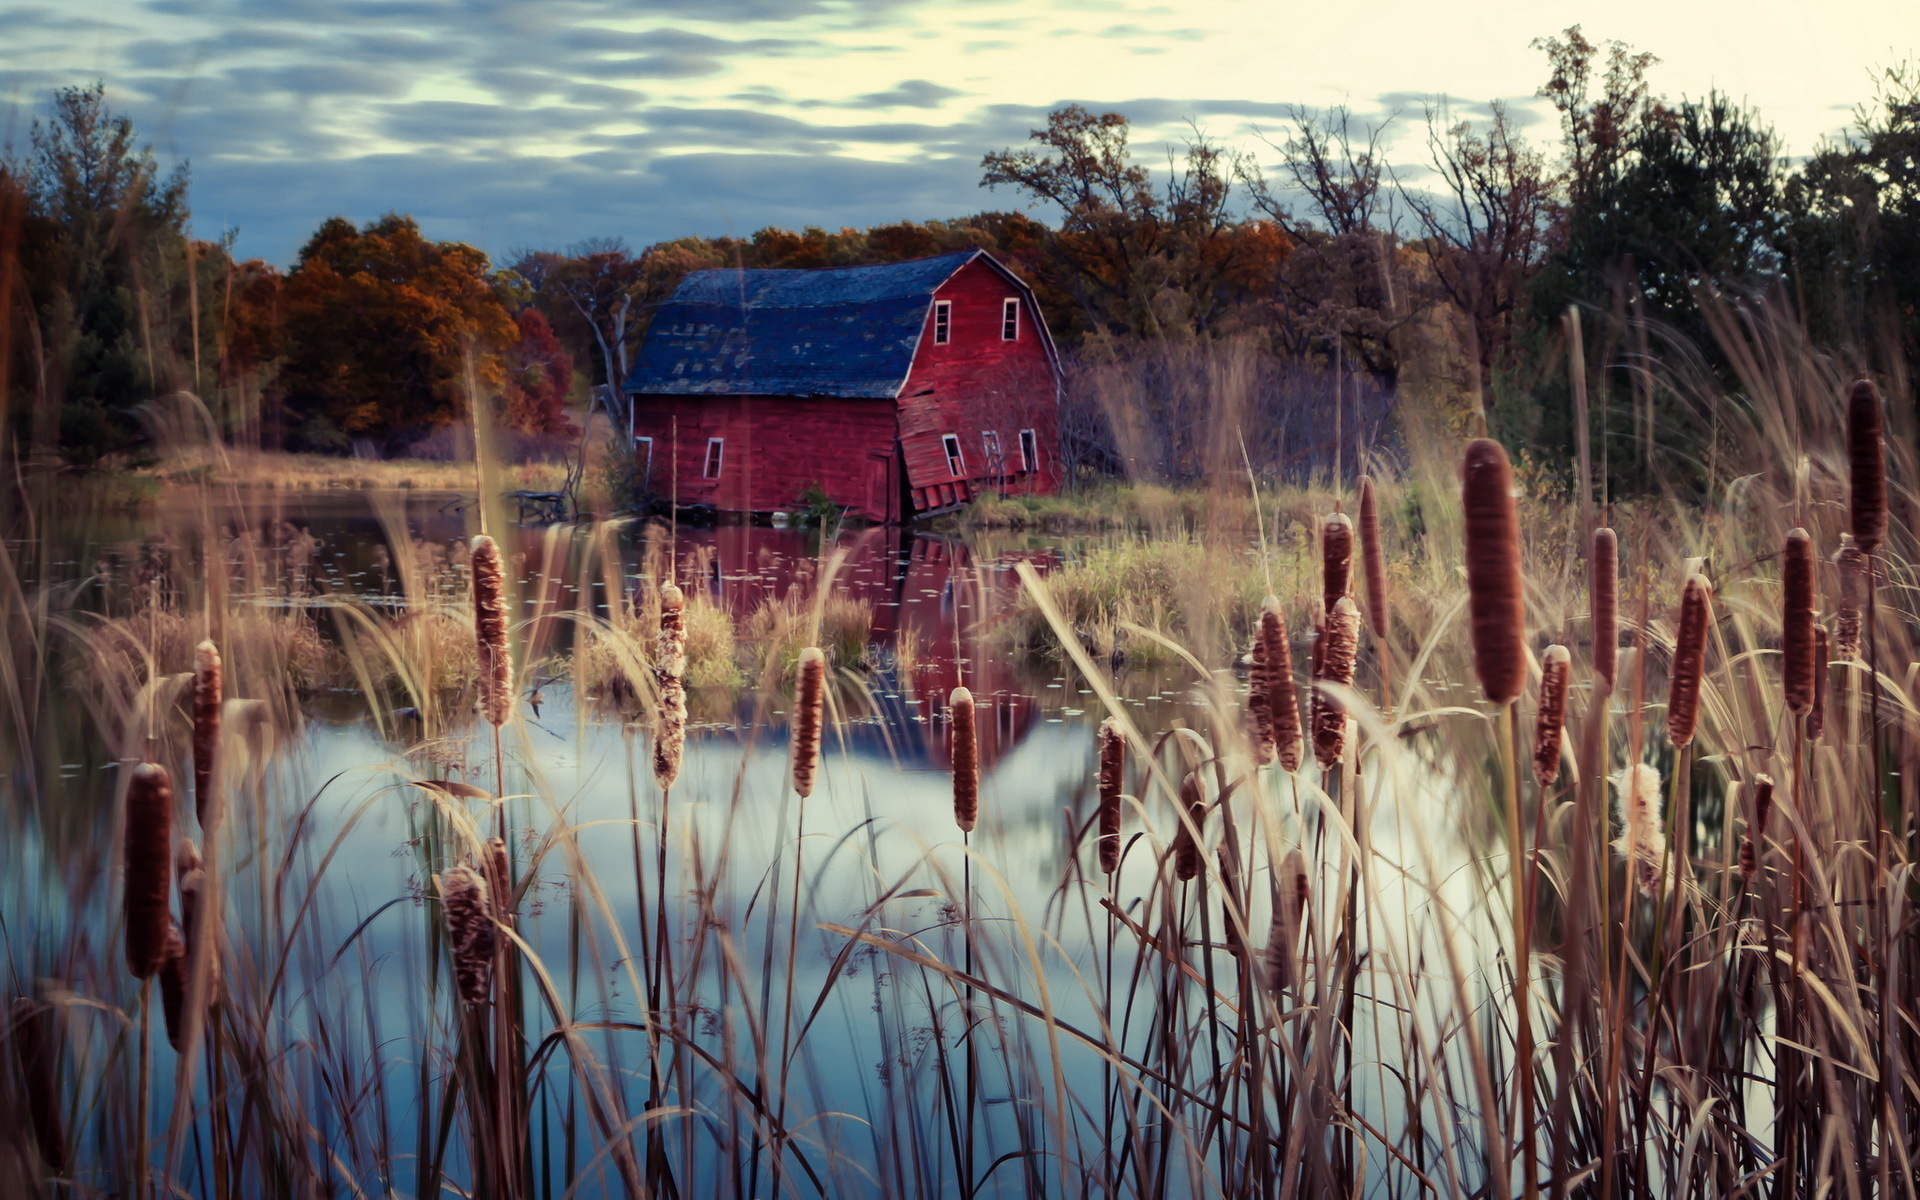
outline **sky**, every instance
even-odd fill
[[[618,235],[635,247],[687,234],[745,236],[766,225],[854,227],[1018,207],[1052,220],[1017,193],[979,188],[981,155],[1022,143],[1050,109],[1068,101],[1129,116],[1142,157],[1160,162],[1191,126],[1274,167],[1290,106],[1347,106],[1361,121],[1386,122],[1389,155],[1415,185],[1424,156],[1424,105],[1439,97],[1467,117],[1502,99],[1540,144],[1558,138],[1550,113],[1532,95],[1545,76],[1543,55],[1528,44],[1578,22],[1591,40],[1619,39],[1662,58],[1649,77],[1656,91],[1677,98],[1719,89],[1756,107],[1795,157],[1843,131],[1885,67],[1920,56],[1920,5],[1910,0],[1726,1],[1618,0],[1599,6],[1544,0],[1300,3],[1289,0],[644,0],[66,0],[0,0],[0,130],[18,151],[54,88],[100,79],[165,161],[190,161],[195,232],[205,238],[236,230],[236,252],[288,265],[322,219],[411,212],[430,237],[471,242],[493,255]]]

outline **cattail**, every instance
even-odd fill
[[[680,589],[671,582],[660,587],[660,611],[654,665],[657,699],[656,725],[653,752],[653,768],[657,785],[664,790],[672,787],[679,773],[683,755],[687,714],[683,677],[686,669],[685,636],[683,617],[684,598]]]
[[[971,832],[977,823],[979,802],[979,779],[978,750],[974,699],[966,687],[956,687],[949,697],[954,809],[956,823],[963,832]]]
[[[32,1124],[41,1159],[48,1175],[65,1176],[67,1169],[66,1140],[55,1076],[58,1035],[55,1009],[21,996],[12,1005],[9,1037],[24,1086],[24,1112]]]
[[[1323,637],[1324,648],[1315,689],[1317,704],[1313,735],[1316,761],[1322,769],[1329,769],[1344,757],[1348,713],[1341,700],[1321,685],[1350,687],[1353,681],[1360,623],[1360,612],[1350,597],[1341,597],[1329,616]]]
[[[1888,499],[1886,487],[1882,407],[1880,392],[1871,380],[1861,379],[1853,385],[1849,396],[1847,428],[1850,475],[1850,507],[1851,529],[1856,544],[1863,553],[1870,556],[1885,539],[1888,520]]]
[[[488,840],[485,850],[484,868],[486,873],[490,897],[494,904],[495,914],[502,926],[507,926],[511,913],[513,890],[511,868],[505,839],[496,836]]]
[[[165,1027],[169,1042],[177,1052],[183,1047],[187,986],[187,954],[185,942],[177,926],[169,922],[162,961],[158,974]]]
[[[1843,534],[1843,542],[1833,559],[1839,586],[1839,594],[1834,635],[1836,651],[1841,659],[1850,661],[1859,657],[1862,627],[1861,612],[1866,590],[1868,558],[1851,540],[1850,536]]]
[[[802,650],[799,657],[794,713],[792,722],[791,771],[793,785],[797,795],[805,799],[812,794],[819,763],[823,723],[826,671],[826,660],[822,650],[809,646]]]
[[[1273,701],[1272,668],[1263,627],[1265,614],[1254,630],[1249,655],[1249,672],[1247,704],[1248,731],[1252,755],[1256,766],[1270,765],[1275,759],[1276,745],[1272,705]]]
[[[219,963],[216,954],[217,943],[206,942],[207,895],[206,874],[200,865],[197,852],[191,855],[191,866],[187,854],[183,852],[176,864],[182,936],[189,963],[197,953],[206,953],[209,963],[208,975],[210,996],[218,989]],[[192,842],[185,842],[182,851],[192,850]]]
[[[1348,595],[1351,587],[1351,572],[1354,533],[1350,519],[1340,512],[1326,518],[1322,531],[1323,598],[1327,610],[1331,612],[1339,600]]]
[[[1384,552],[1374,483],[1370,476],[1362,476],[1359,482],[1358,513],[1362,557],[1367,590],[1367,614],[1370,627],[1376,638],[1383,639],[1387,636],[1389,611]]]
[[[140,979],[153,975],[163,963],[167,947],[172,859],[173,788],[165,767],[146,762],[134,769],[126,800],[124,847],[125,878],[124,901],[126,962],[131,973]]]
[[[192,740],[196,817],[203,832],[209,833],[218,815],[214,805],[215,760],[220,736],[222,703],[222,663],[218,648],[210,639],[197,645],[192,686]]]
[[[1181,786],[1181,804],[1187,819],[1181,822],[1175,836],[1174,855],[1176,877],[1182,881],[1190,881],[1198,875],[1200,866],[1200,847],[1197,835],[1205,819],[1205,804],[1203,787],[1197,772],[1189,772],[1183,779]]]
[[[1098,856],[1101,871],[1110,874],[1117,870],[1120,856],[1120,836],[1124,779],[1125,740],[1113,718],[1106,718],[1099,727],[1098,738],[1099,775],[1098,780]]]
[[[1750,880],[1757,871],[1759,860],[1764,851],[1767,825],[1773,798],[1774,782],[1768,774],[1755,774],[1753,781],[1753,811],[1740,851],[1740,868],[1743,878]]]
[[[1643,895],[1652,898],[1660,892],[1662,867],[1668,849],[1662,823],[1661,780],[1653,767],[1642,763],[1624,769],[1615,775],[1617,819],[1623,834],[1612,844],[1627,865],[1632,879]]]
[[[499,548],[493,539],[483,534],[472,539],[470,561],[475,608],[481,711],[487,721],[497,727],[505,723],[511,711],[511,665],[508,644],[508,619],[504,578]]]
[[[1543,789],[1551,786],[1560,775],[1568,695],[1571,673],[1571,654],[1564,645],[1554,644],[1546,650],[1541,661],[1542,674],[1533,750],[1533,768],[1537,783]]]
[[[1599,527],[1593,533],[1589,563],[1590,575],[1590,620],[1594,671],[1610,692],[1616,679],[1618,648],[1618,551],[1616,534],[1611,528]]]
[[[1246,950],[1242,927],[1246,914],[1240,887],[1237,856],[1224,840],[1216,852],[1223,896],[1221,920],[1225,949],[1236,958],[1245,958]]]
[[[1691,745],[1696,729],[1708,629],[1711,623],[1711,587],[1703,576],[1695,574],[1687,582],[1683,591],[1669,690],[1668,709],[1668,726],[1671,743],[1678,749]]]
[[[1824,728],[1825,706],[1829,669],[1829,637],[1825,626],[1816,626],[1814,632],[1813,677],[1813,693],[1811,706],[1805,718],[1805,736],[1810,740],[1819,740]]]
[[[1785,536],[1782,565],[1783,595],[1782,618],[1783,681],[1786,706],[1794,715],[1804,716],[1812,709],[1814,685],[1814,657],[1813,632],[1815,611],[1812,540],[1804,528],[1795,528]]]
[[[1510,703],[1522,693],[1526,675],[1524,596],[1519,531],[1511,467],[1505,450],[1496,441],[1482,438],[1469,443],[1464,460],[1463,491],[1470,621],[1476,671],[1487,701],[1498,706]]]
[[[1266,975],[1269,988],[1276,993],[1283,992],[1292,986],[1297,952],[1310,886],[1302,854],[1297,848],[1289,851],[1283,859],[1276,879],[1272,921],[1265,956]]]
[[[458,989],[464,1002],[475,1007],[489,1002],[495,943],[494,920],[487,882],[482,874],[466,864],[456,864],[439,876],[438,884],[449,935],[454,972]]]
[[[1295,688],[1288,632],[1278,598],[1268,595],[1262,606],[1260,634],[1265,656],[1269,686],[1268,710],[1272,719],[1277,758],[1282,768],[1290,772],[1300,768],[1303,755],[1303,738],[1299,708]]]

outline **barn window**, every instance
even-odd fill
[[[1022,470],[1030,473],[1036,471],[1039,465],[1036,436],[1034,429],[1022,429],[1019,434],[1019,440]]]
[[[1018,339],[1019,320],[1018,322],[1020,301],[1016,298],[1006,298],[1003,304],[1002,341],[1014,341]]]
[[[943,446],[951,475],[956,478],[962,477],[964,473],[964,462],[958,435],[948,434],[943,436]]]
[[[1004,466],[997,431],[983,431],[982,436],[985,469],[991,474],[1004,474]]]
[[[709,438],[703,470],[703,479],[718,479],[722,473],[724,446],[724,438]]]
[[[951,341],[951,301],[936,301],[934,315],[934,344],[945,345]]]
[[[636,437],[634,441],[636,466],[642,477],[642,491],[650,491],[651,471],[651,462],[653,450],[653,437]]]

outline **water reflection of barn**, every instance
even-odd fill
[[[850,746],[944,768],[949,760],[947,698],[963,682],[975,695],[982,766],[990,769],[1030,732],[1039,719],[1039,706],[1013,659],[992,637],[995,624],[1018,599],[1013,555],[981,556],[963,541],[880,526],[850,533],[808,558],[804,541],[791,532],[748,525],[732,525],[682,534],[682,579],[700,579],[710,595],[740,622],[767,601],[778,600],[794,588],[810,598],[820,570],[836,549],[847,552],[833,580],[833,591],[866,601],[873,609],[872,643],[883,650],[870,681],[879,720],[855,723],[845,732]],[[1050,561],[1049,551],[1028,556],[1045,567]]]

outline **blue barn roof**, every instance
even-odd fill
[[[656,314],[623,390],[643,394],[725,394],[895,398],[906,382],[933,293],[960,268],[985,252],[974,250],[887,265],[823,269],[702,270],[688,275]]]

